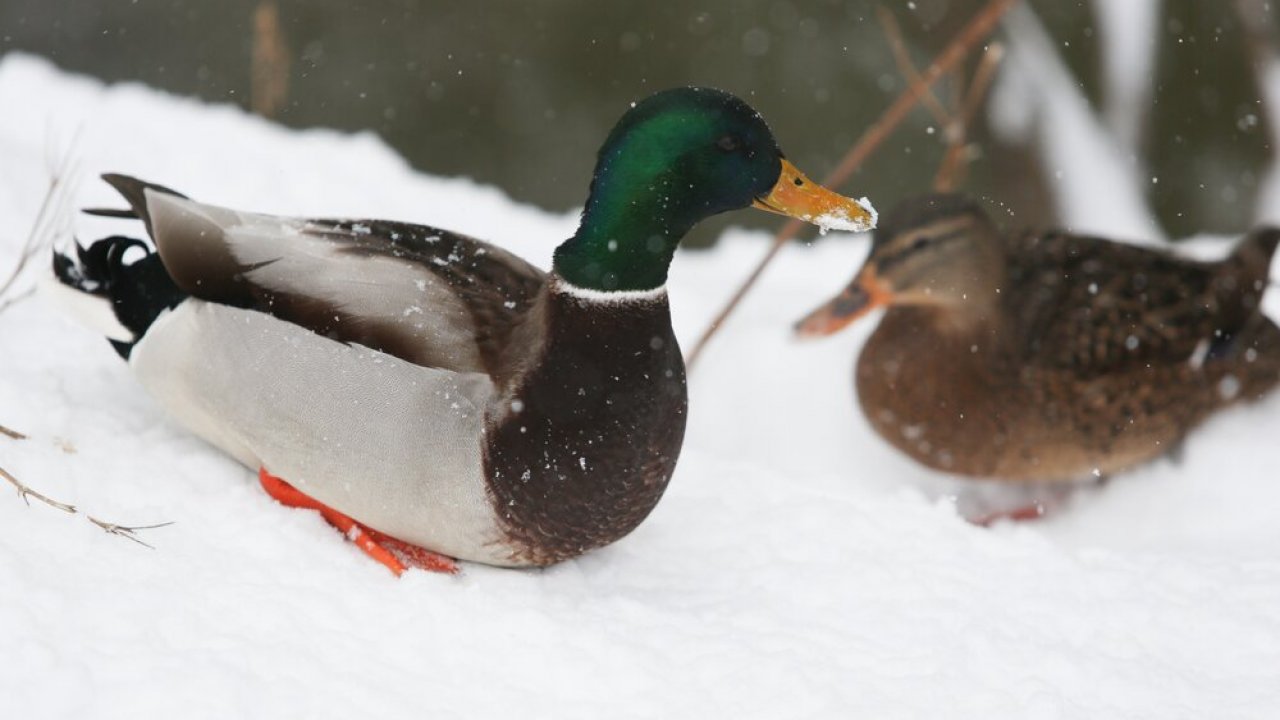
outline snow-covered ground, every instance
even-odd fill
[[[174,521],[145,535],[154,551],[107,534],[83,520],[0,493],[0,718],[445,717],[1275,718],[1280,706],[1280,397],[1224,414],[1190,438],[1181,462],[1163,460],[1077,497],[1050,521],[984,530],[968,525],[930,491],[941,483],[874,437],[853,405],[850,366],[869,324],[825,343],[792,343],[788,324],[846,281],[860,260],[861,242],[826,242],[785,252],[691,376],[691,422],[678,472],[665,499],[642,528],[616,545],[545,571],[512,571],[469,565],[458,579],[413,571],[397,581],[310,513],[282,508],[263,495],[253,475],[165,420],[104,341],[65,320],[37,297],[0,313],[0,423],[30,434],[26,442],[0,438],[0,465],[28,483],[105,520],[135,524]],[[492,188],[418,175],[372,135],[286,131],[229,107],[211,107],[129,85],[110,88],[59,73],[43,61],[11,54],[0,65],[0,269],[12,262],[43,197],[51,162],[76,136],[81,205],[117,204],[94,174],[114,169],[162,182],[209,202],[283,214],[378,216],[433,223],[494,240],[544,265],[575,220],[512,203]],[[677,331],[687,345],[767,245],[763,234],[732,231],[714,252],[680,254],[670,284]],[[81,237],[127,229],[118,222],[80,218]]]

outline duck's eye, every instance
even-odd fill
[[[930,243],[931,239],[927,236],[919,236],[911,243],[910,248],[911,251],[918,251],[923,249]]]
[[[716,144],[719,149],[725,152],[733,152],[737,150],[741,147],[737,138],[731,135],[725,135],[718,139]]]

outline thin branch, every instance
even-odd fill
[[[935,59],[921,76],[919,81],[910,85],[848,151],[837,166],[822,182],[827,186],[838,186],[844,183],[872,152],[877,149],[915,106],[923,95],[939,78],[961,62],[974,47],[991,33],[1000,19],[1018,0],[990,0]],[[767,266],[785,243],[794,237],[805,223],[791,219],[776,233],[773,243],[760,262],[708,326],[687,357],[686,364],[692,369],[708,343],[754,285]]]
[[[54,500],[28,487],[3,468],[0,468],[0,476],[12,484],[26,505],[30,506],[30,498],[33,498],[49,506],[67,513],[74,514],[78,512],[75,506]]]
[[[273,0],[262,0],[253,12],[253,41],[251,59],[251,78],[250,107],[256,113],[268,118],[275,118],[287,103],[290,73],[290,52],[282,34],[278,4]]]
[[[91,516],[86,516],[88,520],[109,534],[125,538],[145,547],[155,550],[154,546],[142,540],[135,534],[139,531],[164,527],[174,524],[172,522],[167,522],[149,525],[135,526],[124,526],[99,520]]]
[[[966,126],[970,126],[982,106],[1000,63],[1004,59],[1005,52],[1003,44],[994,41],[987,48],[980,60],[961,111],[961,120]]]
[[[3,425],[0,425],[0,435],[3,435],[15,440],[23,440],[28,439],[28,436]]]
[[[70,200],[67,190],[68,179],[75,176],[74,146],[76,141],[73,137],[72,148],[60,163],[51,168],[49,184],[42,202],[13,268],[0,284],[0,299],[4,297],[13,287],[31,261],[57,239],[59,218],[67,219],[66,205]],[[35,289],[30,289],[0,301],[0,312],[28,297]]]
[[[76,506],[54,500],[43,494],[30,488],[4,469],[0,467],[0,476],[13,485],[24,502],[30,507],[30,499],[33,498],[51,507],[69,514],[82,515],[90,522],[110,534],[124,538],[151,549],[155,547],[140,539],[137,535],[139,531],[166,527],[174,523],[166,522],[148,525],[129,526],[108,522],[80,512]]]
[[[56,190],[59,180],[56,176],[50,179],[49,186],[26,240],[19,252],[15,266],[3,282],[0,282],[0,297],[7,293],[17,280],[34,254],[38,238],[42,236],[41,230],[47,222],[56,196]]]
[[[4,311],[10,307],[28,299],[34,296],[37,288],[33,286],[26,289],[0,302],[0,312]]]
[[[893,13],[882,5],[878,5],[876,9],[877,15],[890,46],[900,73],[909,85],[924,82],[911,59],[900,27]],[[921,104],[929,110],[941,128],[948,126],[952,120],[951,115],[933,91],[932,86],[927,86],[921,97]]]
[[[957,66],[953,68],[950,73],[951,95],[954,105],[951,118],[953,123],[958,122],[965,98],[968,91],[966,88],[966,79],[963,66]]]
[[[967,94],[962,98],[957,98],[957,108],[951,125],[947,130],[947,149],[933,183],[934,189],[939,192],[952,192],[960,183],[965,175],[970,154],[970,147],[968,143],[968,130],[982,105],[998,66],[1003,57],[1003,46],[993,42],[985,51],[975,72]]]
[[[951,192],[960,183],[965,172],[970,150],[967,140],[969,127],[984,99],[995,70],[1003,54],[1002,46],[993,42],[983,55],[975,72],[973,84],[967,90],[963,68],[960,64],[950,70],[954,108],[947,110],[930,87],[922,97],[922,104],[931,112],[940,128],[946,145],[944,157],[934,178],[933,189],[939,192]],[[911,59],[899,25],[894,15],[883,6],[878,6],[877,11],[880,22],[893,51],[900,73],[909,84],[922,82],[919,73]]]

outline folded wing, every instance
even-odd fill
[[[194,202],[163,188],[122,176],[108,176],[148,226],[166,269],[180,288],[198,298],[237,307],[262,311],[336,340],[370,347],[416,364],[465,372],[489,372],[495,366],[514,326],[531,305],[545,281],[545,274],[513,254],[473,238],[426,226],[398,222],[285,218],[244,212]]]
[[[1053,234],[1020,238],[1012,251],[1035,257],[1011,280],[1011,296],[1021,304],[1013,314],[1023,326],[1018,336],[1026,339],[1026,356],[1040,366],[1071,368],[1078,374],[1093,376],[1175,362],[1189,362],[1197,366],[1220,355],[1236,351],[1236,341],[1256,323],[1268,265],[1276,241],[1271,236],[1248,237],[1231,256],[1220,262],[1196,262],[1146,248],[1131,247],[1093,238]]]

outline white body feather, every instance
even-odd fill
[[[485,408],[493,391],[488,376],[421,367],[364,347],[336,342],[266,314],[191,299],[158,318],[132,352],[130,363],[140,380],[166,411],[195,433],[254,470],[261,465],[315,498],[386,534],[451,556],[493,564],[514,564],[500,537],[485,487],[481,449]]]
[[[122,342],[132,342],[135,338],[133,333],[122,325],[116,316],[110,299],[66,285],[50,272],[38,282],[39,291],[41,295],[68,315],[86,327],[110,339]]]

